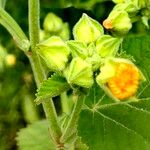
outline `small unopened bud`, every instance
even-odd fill
[[[62,19],[53,13],[48,13],[44,21],[43,27],[45,28],[43,29],[49,32],[53,32],[51,33],[55,32],[59,32],[61,29],[63,25],[63,23]]]
[[[46,40],[45,39],[45,31],[44,30],[40,30],[39,35],[40,33],[40,41]]]
[[[94,81],[93,78],[93,74],[91,65],[87,63],[87,62],[80,58],[76,57],[75,59],[74,57],[70,64],[69,68],[67,68],[67,69],[64,74],[65,74],[66,80],[67,78],[68,83],[77,85],[82,87],[89,88],[93,85]]]
[[[119,47],[122,41],[122,39],[113,37],[109,35],[104,35],[100,37],[99,37],[97,41],[96,42],[96,49],[99,55],[102,57],[115,56],[117,52],[119,49]]]
[[[5,59],[6,63],[6,65],[10,66],[14,66],[16,63],[16,56],[13,54],[8,54]]]
[[[64,23],[62,27],[62,29],[58,35],[64,40],[65,40],[65,41],[70,39],[70,33],[69,24],[68,23]]]
[[[125,34],[131,29],[132,25],[132,24],[127,12],[125,11],[113,10],[108,17],[104,22],[103,24],[106,29],[112,29],[112,31],[114,31],[121,35],[124,35]],[[112,25],[109,25],[110,24]]]
[[[55,36],[53,37],[52,37],[45,41],[37,45],[37,51],[39,54],[43,59],[49,68],[50,69],[54,71],[62,71],[65,67],[68,61],[68,57],[70,53],[70,51],[68,47],[61,38]]]
[[[82,16],[75,26],[74,25],[73,33],[75,40],[78,40],[87,44],[88,44],[97,40],[98,37],[103,34],[104,30],[103,32],[103,28],[100,24],[100,23],[88,16],[89,15],[83,14]]]

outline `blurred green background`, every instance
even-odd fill
[[[18,49],[9,33],[1,26],[0,27],[0,81],[0,150],[13,150],[17,149],[15,137],[20,128],[26,127],[26,125],[44,117],[43,111],[40,105],[35,107],[35,105],[33,101],[35,97],[36,88],[31,69],[29,62],[27,58],[22,51]],[[90,16],[97,20],[101,23],[107,17],[109,13],[112,9],[114,5],[111,1],[97,0],[71,0],[73,1],[65,0],[41,0],[41,11],[40,15],[41,23],[41,28],[43,28],[43,22],[44,18],[48,12],[53,12],[63,19],[64,22],[68,22],[71,31],[74,25],[78,20],[81,17],[82,13],[86,13]],[[28,37],[28,5],[27,0],[7,0],[5,8],[8,13],[15,19],[27,35]],[[135,33],[142,34],[148,31],[146,29],[141,23],[136,23],[133,28],[130,34]],[[56,106],[59,114],[61,110],[60,106],[59,101],[55,101]],[[2,56],[5,56],[5,62],[2,62],[3,60]]]

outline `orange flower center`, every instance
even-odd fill
[[[124,63],[119,63],[116,68],[116,75],[108,81],[108,86],[114,96],[119,99],[122,100],[129,97],[133,96],[136,92],[138,88],[139,80],[139,73],[138,69],[134,66],[130,64]]]

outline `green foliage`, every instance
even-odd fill
[[[50,98],[61,94],[63,92],[69,89],[70,87],[68,83],[66,82],[65,78],[59,75],[59,74],[55,74],[53,75],[48,79],[43,82],[37,92],[39,92],[35,95],[37,96],[36,103],[41,103],[42,100],[46,98]]]
[[[55,150],[55,147],[49,137],[48,130],[48,125],[47,121],[43,120],[43,121],[36,122],[33,124],[28,126],[27,128],[21,129],[19,133],[18,132],[17,142],[18,140],[19,150]]]
[[[85,101],[85,105],[81,114],[80,113],[79,128],[78,126],[79,132],[79,136],[81,136],[83,141],[91,148],[89,149],[97,150],[101,149],[102,150],[131,150],[129,149],[136,150],[148,150],[150,145],[150,127],[149,129],[150,123],[149,119],[150,117],[150,106],[149,89],[150,91],[149,82],[150,73],[149,70],[149,66],[150,58],[149,53],[150,51],[149,46],[150,40],[149,35],[137,36],[133,35],[133,36],[126,38],[123,44],[123,50],[126,50],[128,54],[133,55],[136,60],[136,64],[140,67],[146,76],[147,77],[147,81],[142,87],[139,91],[138,96],[143,97],[148,97],[141,99],[131,99],[131,102],[113,103],[109,100],[106,96],[102,97],[102,93],[100,93],[100,89],[95,86],[91,89]],[[146,85],[146,88],[143,86]]]
[[[50,140],[48,130],[48,122],[46,120],[43,120],[36,122],[30,125],[26,128],[22,129],[18,132],[17,138],[16,138],[18,143],[19,149],[20,150],[52,150],[56,150],[55,145],[54,147],[53,141]],[[82,142],[82,139],[79,137],[78,136],[74,147],[75,149],[73,150],[88,150],[88,148],[85,143],[84,145]]]
[[[150,117],[150,106],[146,104],[150,103],[150,99],[143,99],[128,103],[126,102],[119,103],[107,104],[102,105],[101,101],[107,101],[107,98],[105,97],[102,98],[100,94],[98,94],[100,90],[97,88],[93,87],[85,101],[85,105],[83,110],[80,115],[78,130],[79,130],[79,136],[81,136],[83,141],[84,142],[88,145],[91,150],[100,150],[98,149],[105,150],[128,150],[126,149],[131,150],[129,149],[136,150],[148,150],[150,145],[150,127],[149,129],[150,123],[149,119]]]
[[[133,36],[128,36],[124,41],[122,47],[122,49],[126,51],[126,52],[134,57],[136,65],[140,68],[147,80],[147,82],[143,83],[143,84],[140,89],[139,92],[138,96],[142,97],[140,98],[150,97],[150,65],[150,36],[148,35],[139,35],[141,36],[131,35]]]

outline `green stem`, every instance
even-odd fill
[[[79,94],[74,107],[73,111],[71,115],[71,119],[69,121],[65,131],[64,132],[61,138],[61,142],[64,143],[68,142],[71,138],[71,142],[74,138],[73,136],[75,135],[76,137],[77,125],[79,117],[79,115],[81,111],[85,96],[83,93],[81,93]]]
[[[43,80],[46,80],[46,74],[44,69],[40,61],[40,59],[38,55],[37,55],[34,51],[32,55],[28,55],[28,57],[30,61],[31,66],[33,71],[34,77],[37,87],[41,86],[40,85],[41,82],[42,84]]]
[[[55,143],[55,144],[59,145],[60,143],[60,138],[62,134],[61,135],[60,126],[59,128],[58,123],[57,116],[54,104],[51,98],[49,101],[49,99],[45,99],[43,102],[43,106],[46,116],[47,120],[48,120],[50,132],[51,137]]]
[[[41,63],[40,59],[35,50],[35,45],[39,43],[39,0],[29,0],[29,32],[30,36],[31,46],[32,53],[29,55],[28,56],[31,63],[32,68],[37,86],[38,87],[39,87],[41,82],[46,79],[46,75],[43,67]],[[52,138],[55,142],[55,144],[60,144],[59,140],[61,136],[62,135],[61,130],[58,123],[56,112],[52,99],[45,99],[42,103],[45,114],[49,124],[50,134]]]
[[[60,95],[61,99],[61,104],[63,113],[69,114],[70,112],[70,108],[68,102],[68,98],[66,92],[65,92]]]
[[[37,43],[38,44],[39,42],[39,38],[40,22],[40,17],[39,19],[40,13],[39,14],[40,10],[39,12],[40,8],[40,4],[39,0],[30,0],[28,1],[29,5],[29,31],[31,46],[31,48],[33,51]]]

